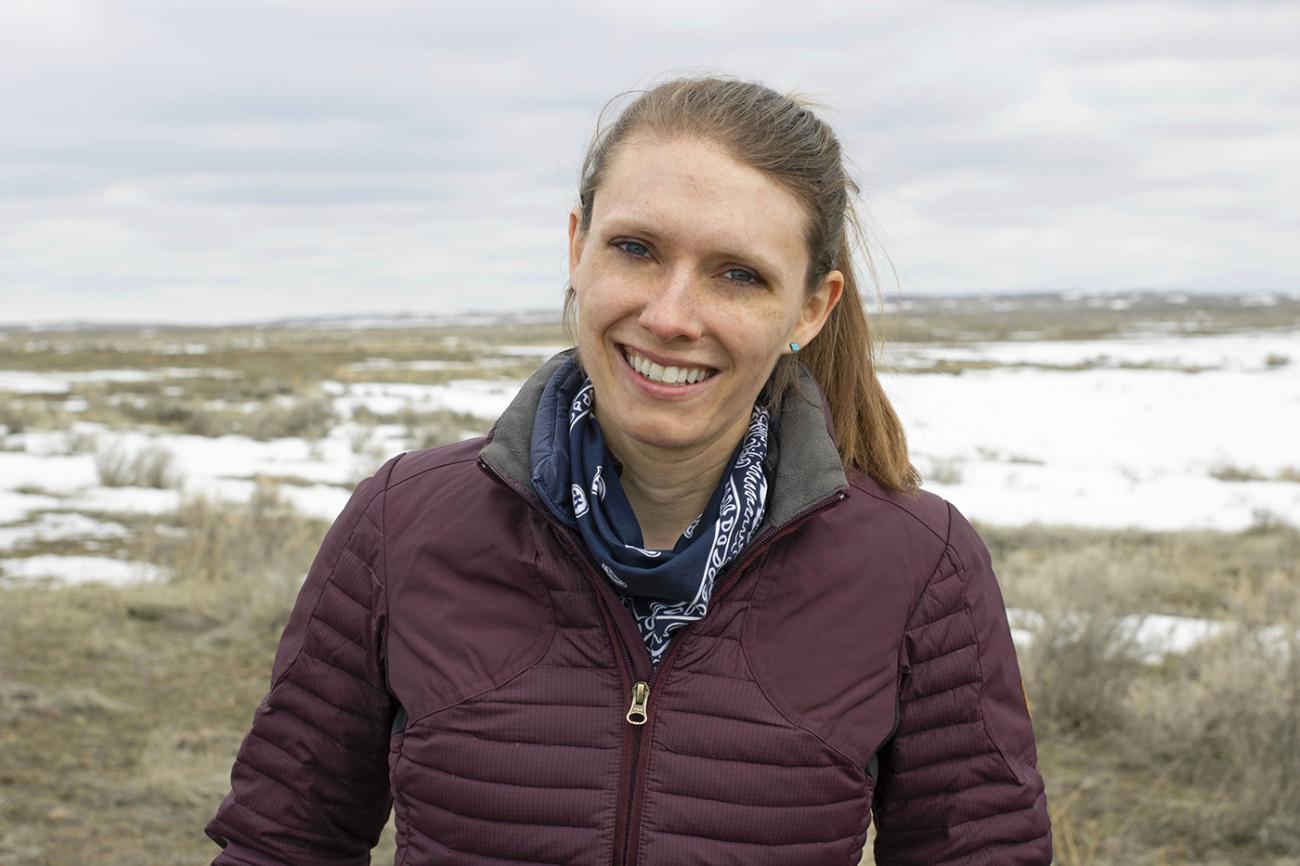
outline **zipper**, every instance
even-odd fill
[[[631,707],[626,715],[627,722],[634,725],[643,725],[647,720],[646,704],[648,700],[649,686],[646,682],[637,682],[634,687]]]
[[[690,622],[675,632],[665,656],[656,669],[652,663],[648,680],[638,680],[631,650],[616,624],[603,593],[598,590],[596,595],[608,628],[623,651],[631,702],[625,717],[631,730],[625,733],[625,751],[630,750],[627,797],[616,810],[616,820],[623,830],[621,847],[617,825],[614,839],[616,854],[612,866],[634,866],[631,842],[639,836],[640,804],[636,798],[642,775],[640,748],[642,732],[649,719],[648,704],[654,683],[666,673],[694,622]],[[777,540],[787,534],[806,518],[847,498],[846,488],[839,488],[834,493],[804,508],[779,527],[771,529],[751,542],[741,558],[728,564],[721,573],[722,578],[710,598],[710,604],[716,604],[737,581],[746,567]],[[514,491],[558,530],[563,542],[589,578],[598,583],[604,582],[571,537],[571,530],[512,481],[497,472],[480,457],[477,462],[482,470]]]
[[[632,704],[627,713],[628,727],[624,732],[623,754],[630,758],[620,769],[620,780],[626,778],[627,797],[620,797],[616,810],[614,849],[623,853],[614,862],[626,862],[631,805],[634,799],[638,772],[641,732],[648,717],[647,703],[649,698],[650,684],[638,678],[631,650],[615,622],[604,593],[597,587],[595,592],[599,608],[614,642],[622,649],[624,658],[625,686],[632,695]],[[571,537],[571,531],[543,506],[534,501],[534,497],[511,480],[497,472],[479,456],[478,466],[492,478],[512,490],[554,527],[562,543],[587,577],[596,584],[600,584],[605,581],[596,572],[589,559]],[[633,711],[640,709],[640,722],[633,721]],[[637,695],[639,691],[641,698],[638,706]]]
[[[716,605],[729,589],[737,582],[744,571],[756,558],[776,541],[791,531],[806,518],[847,498],[847,491],[842,488],[796,513],[782,526],[770,530],[752,541],[740,558],[727,565],[723,570],[724,578],[710,597],[709,604]],[[633,782],[630,790],[629,817],[622,860],[616,860],[614,866],[636,866],[631,854],[631,840],[639,837],[640,803],[635,802],[635,795],[640,785],[641,769],[634,760]],[[650,680],[645,687],[645,699],[647,703],[653,684],[666,674],[683,640],[688,634],[694,622],[689,622],[674,633],[670,645],[657,669],[652,669]],[[648,710],[643,718],[648,720]],[[633,708],[636,703],[634,694]]]

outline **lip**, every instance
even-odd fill
[[[662,363],[657,356],[644,353],[640,350],[617,343],[615,349],[618,356],[618,365],[632,384],[643,393],[657,399],[678,400],[691,398],[703,392],[717,377],[717,369],[706,365],[670,364],[666,366],[692,366],[703,367],[715,372],[702,381],[691,384],[669,385],[655,382],[645,377],[628,363],[625,350],[630,349],[655,363]]]

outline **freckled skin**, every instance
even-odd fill
[[[698,139],[662,139],[639,134],[623,142],[595,196],[590,230],[579,233],[579,212],[570,215],[570,276],[579,300],[578,346],[596,391],[597,416],[608,436],[625,436],[646,447],[675,453],[662,455],[673,462],[704,452],[730,454],[747,427],[754,399],[790,340],[806,345],[820,329],[840,292],[843,277],[834,270],[810,296],[802,283],[809,259],[804,240],[805,215],[797,199],[761,172],[736,160],[714,144]],[[619,343],[714,368],[716,380],[698,398],[684,401],[655,400],[628,386]],[[763,282],[750,285],[748,273],[756,273]],[[613,245],[632,241],[631,249]]]

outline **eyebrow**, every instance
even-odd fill
[[[663,236],[645,223],[637,219],[616,214],[605,220],[606,231],[612,234],[621,234],[628,233],[644,237],[649,240],[656,241],[662,240]],[[716,256],[750,266],[773,278],[781,272],[769,259],[758,253],[752,252],[742,252],[724,249],[713,251]]]

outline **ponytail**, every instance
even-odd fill
[[[881,486],[895,492],[910,492],[920,488],[921,476],[910,462],[904,429],[877,376],[875,368],[875,346],[858,287],[851,254],[850,232],[844,231],[836,263],[844,278],[843,293],[820,333],[795,355],[783,355],[778,363],[772,390],[774,409],[778,409],[782,398],[808,399],[808,395],[797,394],[797,363],[802,362],[822,390],[831,414],[837,448],[845,469],[855,468],[867,474]],[[864,245],[868,271],[874,279],[874,267]],[[856,221],[850,216],[849,222],[856,228]]]

